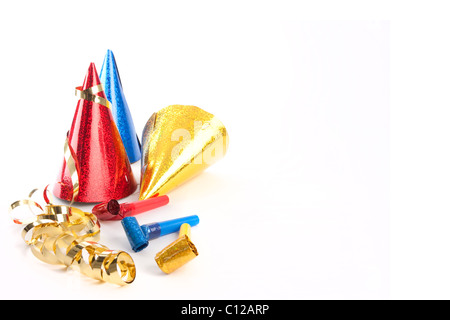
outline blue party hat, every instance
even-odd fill
[[[138,136],[137,136],[132,118],[124,95],[121,81],[116,62],[112,51],[108,50],[104,59],[100,75],[100,80],[103,85],[107,100],[110,101],[112,113],[128,156],[130,163],[133,163],[141,159],[141,148]]]

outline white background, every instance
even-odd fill
[[[71,5],[53,1],[1,3],[0,10],[1,47],[0,56],[1,127],[1,198],[0,245],[2,252],[0,298],[201,299],[449,299],[449,224],[450,154],[448,150],[448,95],[450,67],[450,49],[448,42],[450,23],[444,1],[291,1],[229,1],[220,4],[212,1],[166,2],[158,4],[149,2],[81,1]],[[20,237],[21,227],[13,224],[7,210],[11,202],[24,198],[31,189],[53,183],[63,159],[63,143],[75,110],[74,87],[81,85],[90,62],[95,62],[99,73],[107,48],[114,51],[124,90],[139,135],[152,113],[171,104],[194,104],[216,115],[227,126],[231,143],[226,157],[193,180],[170,193],[170,205],[138,216],[140,224],[198,213],[201,223],[192,229],[192,239],[199,251],[199,257],[170,275],[163,274],[153,260],[155,254],[177,237],[173,234],[152,241],[149,248],[137,254],[131,251],[119,222],[102,222],[101,243],[113,249],[129,251],[136,263],[137,277],[131,285],[120,287],[92,280],[72,271],[37,261]],[[139,163],[132,165],[139,180]]]

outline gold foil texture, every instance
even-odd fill
[[[183,105],[171,105],[153,114],[144,128],[142,142],[141,178],[140,201],[158,195],[163,195],[201,172],[224,156],[228,146],[228,135],[225,127],[215,116],[195,106]]]
[[[136,267],[130,255],[126,252],[111,250],[97,242],[100,236],[100,225],[95,215],[73,207],[48,203],[43,209],[38,203],[28,199],[13,202],[10,207],[11,211],[20,206],[26,205],[30,207],[33,206],[43,211],[32,219],[24,220],[13,219],[15,223],[26,225],[22,231],[22,238],[31,248],[32,253],[39,259],[50,264],[62,264],[76,269],[86,276],[118,285],[125,285],[134,281],[136,273]]]
[[[177,269],[184,265],[199,255],[195,246],[190,239],[190,230],[191,228],[189,224],[186,223],[181,226],[178,239],[173,242],[155,255],[155,260],[161,270],[167,274],[171,273]]]

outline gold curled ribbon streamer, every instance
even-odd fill
[[[100,92],[104,91],[104,90],[101,83],[97,85],[87,89],[83,90],[81,86],[75,88],[75,94],[78,98],[89,101],[97,103],[104,106],[108,108],[112,108],[110,103],[107,99],[97,95]]]
[[[42,211],[43,211],[42,207],[37,203],[30,199],[24,199],[16,201],[10,205],[9,211],[11,212],[16,208],[23,205],[27,205],[29,207],[30,211],[32,211],[31,207],[33,206],[38,208]],[[29,223],[35,220],[35,217],[25,220],[16,218],[13,218],[13,222],[17,224],[20,224]]]
[[[45,200],[47,204],[52,204],[53,199],[49,190],[48,189],[49,185],[47,185],[44,190],[43,194],[44,200]],[[30,193],[29,197],[33,196],[31,195],[38,189],[35,189],[32,191],[33,193]],[[48,193],[49,197],[47,195]]]
[[[42,261],[51,264],[60,264],[77,269],[83,274],[92,278],[119,285],[125,285],[133,282],[136,274],[136,268],[133,260],[129,254],[123,251],[110,250],[105,246],[97,242],[100,236],[100,225],[95,215],[70,206],[48,204],[43,208],[36,202],[29,199],[15,201],[9,208],[13,210],[21,205],[34,206],[40,209],[42,213],[34,217],[33,221],[28,221],[22,231],[22,238],[31,248],[33,254]],[[31,195],[36,191],[34,190],[29,194]]]
[[[64,146],[64,158],[66,162],[67,168],[68,168],[72,183],[72,197],[70,205],[73,203],[78,195],[79,191],[79,177],[75,159],[76,159],[71,147],[70,148],[68,136],[67,136]]]
[[[41,215],[44,210],[39,204],[33,200],[32,201],[32,197],[34,194],[38,189],[37,188],[32,190],[29,194],[27,199],[24,199],[16,201],[10,205],[9,210],[10,213],[17,207],[24,205],[27,205],[29,210],[33,213],[33,207],[35,207],[39,209]],[[48,205],[52,205],[52,201],[53,201],[51,194],[48,189],[49,185],[47,185],[44,190],[43,192],[43,196],[45,201]],[[27,224],[32,222],[36,220],[36,216],[33,216],[27,219],[21,219],[13,217],[13,222],[17,224]]]

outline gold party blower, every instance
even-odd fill
[[[179,235],[178,239],[173,242],[158,253],[156,254],[155,259],[156,262],[162,271],[168,274],[174,271],[184,265],[199,255],[195,246],[190,239],[191,226],[185,222],[180,228]]]

